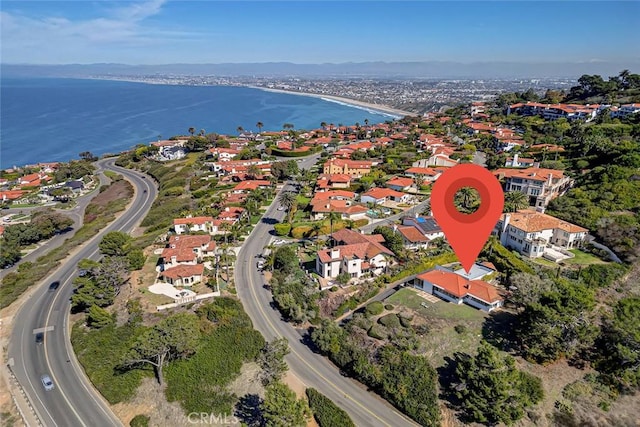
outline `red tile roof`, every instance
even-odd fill
[[[480,280],[469,281],[460,275],[450,272],[439,270],[431,270],[431,271],[418,275],[417,278],[429,282],[451,294],[459,298],[463,298],[468,294],[487,303],[492,303],[502,299],[495,287],[488,283]]]
[[[366,192],[361,195],[361,197],[367,196],[376,199],[380,199],[390,197],[401,197],[405,195],[404,193],[393,190],[386,188],[373,188]]]
[[[199,216],[201,217],[181,218],[177,218],[173,220],[174,225],[191,224],[196,225],[200,225],[204,224],[208,222],[213,222],[213,217],[207,216]]]
[[[537,181],[546,181],[550,174],[555,179],[562,179],[564,175],[563,171],[552,169],[540,168],[530,167],[532,168],[520,169],[498,169],[493,172],[496,177],[519,178]]]
[[[400,177],[395,177],[387,181],[386,185],[389,186],[397,186],[402,188],[409,187],[414,184],[414,182],[412,178]]]
[[[191,277],[197,275],[203,276],[204,271],[204,265],[202,264],[188,265],[190,264],[184,264],[174,267],[170,268],[162,272],[161,276],[169,278],[176,280],[180,278],[184,278]]]
[[[408,241],[413,243],[424,242],[429,242],[430,240],[414,226],[398,226],[397,231],[401,233]]]

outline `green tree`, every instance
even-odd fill
[[[485,341],[482,341],[475,357],[464,354],[456,354],[455,380],[449,385],[451,393],[458,398],[460,407],[468,419],[473,421],[492,425],[502,422],[509,425],[523,417],[525,409],[534,405],[541,401],[543,397],[543,391],[540,379],[516,369],[514,358],[508,355],[503,356],[493,347]]]
[[[592,310],[595,305],[594,291],[581,285],[572,283],[562,279],[557,279],[553,290],[541,294],[539,301],[527,305],[524,311],[519,315],[517,333],[521,342],[521,351],[526,358],[541,363],[547,363],[558,359],[563,356],[569,358],[579,357],[581,353],[591,348],[598,333]]]
[[[127,256],[129,245],[132,239],[128,234],[118,231],[114,231],[106,234],[105,235],[99,244],[99,248],[102,254],[106,256]]]
[[[614,308],[612,315],[605,318],[600,338],[598,342],[599,355],[596,365],[599,371],[605,374],[607,378],[623,392],[632,394],[640,388],[640,321],[640,297],[621,298]]]
[[[257,361],[262,370],[261,375],[260,375],[262,384],[266,386],[280,380],[282,376],[288,369],[287,363],[283,359],[289,352],[288,342],[286,338],[280,338],[269,342],[267,342],[261,351]]]
[[[400,233],[396,232],[392,228],[384,226],[378,226],[374,229],[373,234],[381,234],[384,238],[383,245],[395,253],[398,254],[402,252],[404,248],[404,241]]]
[[[137,248],[131,250],[127,255],[127,259],[129,266],[129,270],[133,271],[134,270],[141,270],[144,265],[146,258],[142,250]]]
[[[309,415],[309,408],[304,400],[298,400],[294,392],[285,385],[277,381],[266,388],[264,401],[261,405],[261,409],[265,426],[270,427],[300,427],[305,426]]]
[[[315,389],[311,388],[307,388],[306,393],[311,411],[313,414],[315,419],[320,427],[355,427],[355,425],[347,413],[335,404],[335,403]]]
[[[257,129],[258,127],[258,132],[261,132],[262,127],[263,129],[264,124],[262,122],[258,121],[256,124]]]
[[[147,364],[151,364],[154,368],[159,385],[163,385],[163,367],[169,360],[187,357],[195,352],[200,335],[197,316],[191,313],[178,313],[165,318],[155,325],[147,329],[136,341],[125,358],[125,365],[131,367]]]
[[[297,201],[297,197],[295,193],[290,191],[282,192],[278,198],[278,203],[285,208],[288,216],[287,220],[290,224],[294,210],[295,205],[296,207]]]
[[[191,134],[193,136],[195,132],[195,128],[193,127],[189,127],[188,130],[189,134]]]
[[[87,315],[87,324],[91,327],[98,329],[111,325],[115,323],[113,316],[106,310],[95,305],[92,305],[89,309]]]
[[[527,196],[523,193],[519,191],[510,191],[505,194],[504,199],[504,212],[515,212],[519,210],[527,208],[529,206],[529,202]]]

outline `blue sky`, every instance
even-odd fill
[[[136,2],[100,1],[4,1],[0,3],[1,62],[6,63],[26,63],[55,64],[112,62],[132,64],[255,62],[285,61],[299,63],[384,61],[451,61],[462,62],[491,61],[543,62],[634,61],[640,60],[640,2],[516,1],[467,2],[401,1],[326,1],[322,2],[302,1],[175,1],[153,0]]]

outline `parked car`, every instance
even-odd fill
[[[45,391],[50,391],[54,389],[55,387],[53,382],[49,375],[43,375],[41,378],[42,383],[44,387]]]
[[[60,282],[58,281],[53,281],[49,286],[49,291],[54,291],[58,289],[60,285]]]

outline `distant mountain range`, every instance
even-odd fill
[[[640,59],[629,63],[603,62],[532,63],[504,62],[484,62],[468,63],[446,62],[381,62],[302,64],[283,62],[255,63],[189,64],[131,65],[111,63],[58,65],[0,64],[0,70],[3,77],[85,77],[101,75],[125,76],[156,75],[183,75],[188,76],[201,75],[227,77],[283,77],[386,78],[441,79],[502,79],[525,78],[568,78],[575,79],[584,74],[598,74],[604,77],[616,75],[622,70],[628,69],[632,72],[640,72]]]

